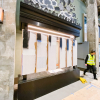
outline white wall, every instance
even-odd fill
[[[62,38],[62,48],[60,48],[60,68],[62,68],[66,67],[66,39],[64,38]]]
[[[41,42],[37,42],[37,72],[46,71],[47,67],[47,35],[41,34]]]
[[[48,70],[55,70],[56,69],[56,40],[58,39],[55,36],[51,36],[51,43],[49,42],[49,46],[48,46]],[[51,45],[50,45],[51,44]]]
[[[16,41],[15,54],[15,77],[18,77],[18,73],[19,74],[23,73],[21,72],[22,70],[22,32],[18,32],[20,33],[16,33]]]
[[[23,54],[22,67],[22,73],[23,75],[27,74],[34,73],[35,67],[35,46],[36,38],[36,34],[32,32],[30,32],[29,44],[29,48],[27,49],[23,48]]]
[[[58,68],[58,67],[59,59],[58,61],[59,55],[58,56],[59,50],[59,48],[58,50],[59,46],[59,42],[56,42],[56,64],[57,64],[56,68]]]
[[[69,50],[67,52],[67,67],[72,66],[72,51],[71,53],[72,47],[72,41],[73,40],[69,39]]]
[[[73,46],[73,66],[76,66],[77,64],[77,40],[75,40],[75,46]]]
[[[23,47],[23,52],[22,73],[23,75],[27,74],[34,73],[35,69],[35,64],[36,60],[35,59],[36,57],[35,50],[36,34],[32,32],[30,32],[29,47],[28,49],[24,49]],[[38,42],[37,40],[37,66],[36,70],[37,68],[36,72],[46,71],[47,67],[47,35],[41,34],[41,42]],[[58,54],[57,50],[58,44],[56,36],[51,36],[51,45],[49,41],[48,46],[48,70],[54,70],[56,69],[56,65],[58,61],[57,62],[58,57],[57,54]],[[70,38],[69,41],[69,50],[67,52],[67,67],[72,66],[72,46],[73,46],[73,62],[73,66],[77,65],[77,42],[75,39],[75,45],[74,47],[72,44],[72,40]],[[66,67],[66,40],[65,38],[62,38],[62,48],[60,48],[60,68],[62,68]]]

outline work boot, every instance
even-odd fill
[[[94,79],[97,80],[98,80],[96,77],[96,73],[92,74],[94,75]]]
[[[85,73],[87,72],[83,72],[83,76],[89,76]]]
[[[97,80],[99,79],[95,78],[93,79]]]

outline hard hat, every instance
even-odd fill
[[[91,53],[97,52],[95,50],[91,50]]]

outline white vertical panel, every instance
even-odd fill
[[[58,54],[59,52],[59,48],[58,50],[59,46],[59,42],[56,42],[56,64],[60,63],[59,62],[58,60],[59,56]],[[55,67],[58,68],[58,65]]]
[[[43,34],[41,34],[41,42],[37,42],[37,72],[46,71],[47,67],[47,36]]]
[[[69,50],[67,52],[67,67],[72,66],[72,51],[71,53],[72,47],[72,42],[70,38],[69,40]]]
[[[73,66],[76,66],[77,64],[77,40],[75,40],[75,46],[73,46]]]
[[[62,48],[60,48],[60,68],[62,68],[66,67],[66,49],[65,51],[66,45],[66,39],[64,38],[62,38]]]
[[[51,45],[49,41],[49,44],[48,49],[49,47],[48,52],[48,66],[49,70],[55,70],[56,68],[56,37],[52,36],[51,37]]]
[[[22,73],[23,75],[27,74],[34,73],[35,67],[35,45],[34,45],[36,41],[36,34],[31,32],[30,33],[29,44],[29,48],[27,49],[23,48],[23,56],[22,67],[23,65],[22,69]]]

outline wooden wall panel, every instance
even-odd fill
[[[66,67],[66,39],[64,38],[62,38],[62,48],[60,48],[60,68],[62,68]]]
[[[73,40],[69,39],[69,50],[67,52],[67,67],[72,66],[72,41]]]
[[[67,38],[66,41],[66,62],[65,60],[66,64],[66,68],[67,66]]]
[[[73,46],[73,66],[76,66],[77,64],[77,40],[75,40],[75,46]]]
[[[55,36],[51,36],[51,44],[49,41],[48,49],[49,47],[48,52],[48,69],[51,70],[55,70],[56,68],[56,37]]]
[[[41,34],[41,42],[37,42],[37,72],[46,71],[47,69],[47,35]]]
[[[60,68],[60,39],[61,38],[57,37],[56,42],[56,68]]]
[[[35,45],[34,45],[36,41],[36,34],[32,32],[30,32],[29,45],[28,50],[27,48],[23,48],[23,55],[22,68],[22,75],[33,73],[34,73],[35,67]]]

